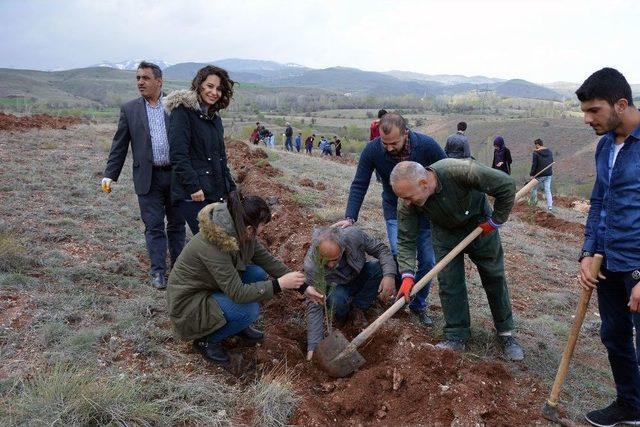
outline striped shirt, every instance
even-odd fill
[[[145,99],[145,105],[147,114],[153,153],[153,162],[154,166],[165,166],[170,164],[169,151],[169,145],[165,123],[165,117],[162,102],[162,95],[157,103],[156,107],[151,106],[149,102]]]

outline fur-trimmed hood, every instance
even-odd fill
[[[181,105],[189,109],[196,111],[200,111],[200,107],[197,94],[194,90],[177,90],[168,94],[163,100],[163,105],[166,113],[171,115],[171,111]]]
[[[202,235],[210,242],[224,252],[237,252],[239,249],[237,238],[237,233],[227,206],[226,202],[216,202],[206,206],[198,213],[199,230]]]

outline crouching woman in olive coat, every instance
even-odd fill
[[[221,202],[209,204],[198,213],[199,231],[187,244],[173,267],[168,281],[167,296],[170,318],[174,331],[184,340],[194,340],[194,345],[203,355],[205,359],[224,365],[230,362],[229,356],[220,343],[227,337],[239,335],[255,343],[262,339],[264,334],[250,326],[257,320],[260,310],[259,302],[272,298],[283,289],[298,289],[310,298],[319,299],[323,297],[311,288],[300,290],[306,278],[302,272],[292,272],[280,261],[270,254],[256,238],[261,229],[271,218],[270,208],[262,198],[254,196],[242,197],[238,192],[231,192],[227,203]],[[269,281],[267,274],[275,279]]]

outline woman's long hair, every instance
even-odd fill
[[[245,196],[238,190],[229,193],[228,200],[228,208],[232,218],[238,237],[238,242],[239,246],[242,250],[249,239],[246,233],[246,227],[251,226],[257,230],[259,225],[268,223],[271,219],[271,212],[269,207],[265,200],[257,196]]]
[[[222,94],[219,100],[215,104],[210,107],[210,110],[215,111],[219,111],[228,107],[233,96],[234,91],[233,89],[235,82],[229,78],[227,71],[219,67],[208,65],[198,70],[198,71],[191,84],[191,90],[196,91],[199,101],[201,101],[200,97],[201,85],[210,75],[215,75],[219,77],[222,89]]]

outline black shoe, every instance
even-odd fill
[[[211,344],[205,338],[203,339],[195,340],[193,343],[194,348],[202,354],[205,359],[222,365],[229,365],[230,361],[229,355],[220,343]]]
[[[415,316],[416,316],[419,322],[424,326],[429,327],[433,326],[433,321],[431,317],[426,313],[426,310],[419,311],[415,311],[412,309],[410,309],[411,313]]]
[[[163,273],[156,273],[152,275],[151,285],[158,290],[162,290],[166,289],[166,281]]]
[[[516,340],[515,338],[510,335],[506,336],[502,336],[498,335],[498,340],[506,357],[512,361],[522,361],[524,358],[524,351],[520,344]]]
[[[247,340],[256,342],[260,341],[264,339],[264,333],[250,326],[249,326],[238,334],[241,337],[247,339]]]
[[[590,424],[601,427],[612,427],[620,424],[635,425],[640,425],[640,410],[633,407],[617,399],[613,403],[606,407],[606,408],[589,412],[585,417]]]

